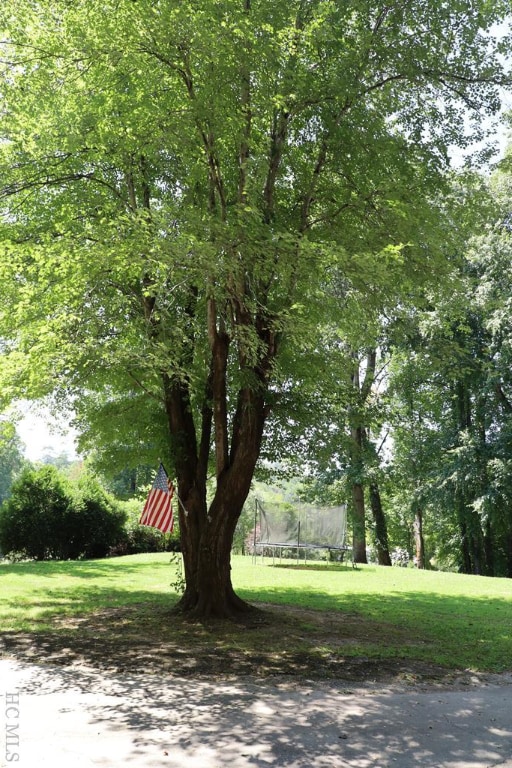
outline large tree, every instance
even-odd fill
[[[4,339],[3,395],[39,396],[51,391],[70,397],[81,414],[106,408],[111,417],[137,420],[138,404],[147,416],[149,398],[155,401],[155,436],[178,480],[186,588],[180,607],[200,615],[230,615],[247,607],[232,590],[229,548],[259,458],[268,414],[291,385],[286,365],[314,344],[311,307],[322,305],[326,273],[332,268],[360,287],[403,275],[427,272],[433,262],[422,233],[429,192],[439,183],[449,143],[464,144],[464,113],[467,107],[496,109],[501,74],[496,43],[485,32],[505,15],[508,3],[479,2],[471,8],[459,3],[298,0],[155,1],[95,0],[4,0],[0,13],[3,32],[1,178],[4,211],[1,333]],[[207,501],[207,479],[211,469],[216,482]]]

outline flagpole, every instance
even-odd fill
[[[175,489],[175,494],[174,494],[176,497],[183,510],[185,517],[188,517],[189,513],[185,506],[184,505],[176,490]]]
[[[184,505],[177,491],[177,484],[176,486],[172,480],[171,481],[173,488],[173,496],[177,499],[178,503],[182,507],[185,517],[188,517],[188,511]],[[180,550],[181,558],[178,559],[179,565],[179,578],[184,580],[185,576],[184,558],[183,553],[180,545]],[[160,463],[169,481],[169,474],[165,466],[160,459]]]
[[[177,484],[176,486],[173,482],[174,491],[174,495],[178,501],[178,502],[181,506],[185,515],[185,517],[188,517],[189,513],[182,501],[177,491]],[[160,463],[164,470],[168,478],[169,478],[169,473],[168,473],[166,468],[162,461],[160,459]]]

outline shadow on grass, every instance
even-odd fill
[[[41,590],[30,599],[3,601],[22,630],[0,632],[0,653],[60,664],[83,664],[120,670],[165,672],[177,675],[213,676],[226,675],[284,676],[335,679],[388,679],[396,675],[436,677],[450,670],[470,669],[495,673],[512,668],[512,605],[506,600],[441,595],[434,593],[345,594],[333,595],[317,590],[290,588],[258,588],[238,590],[240,595],[261,609],[242,622],[193,622],[172,612],[178,595],[116,586],[95,586],[87,584]]]
[[[497,672],[512,668],[512,602],[507,597],[439,594],[432,589],[410,590],[398,571],[392,584],[372,578],[367,591],[361,590],[361,573],[345,565],[300,565],[300,570],[340,572],[340,577],[326,582],[315,573],[309,578],[292,579],[272,587],[272,569],[263,574],[264,584],[237,589],[239,595],[261,609],[245,622],[194,623],[171,612],[178,598],[171,585],[175,576],[170,554],[75,562],[24,563],[0,566],[0,585],[5,574],[15,577],[0,597],[0,614],[3,618],[0,639],[0,652],[40,657],[60,663],[87,663],[133,669],[166,668],[177,674],[279,674],[345,677],[349,666],[360,662],[375,675],[389,663],[429,665]],[[18,594],[8,592],[17,577],[23,577],[14,589],[24,585]],[[31,576],[34,585],[24,579]]]
[[[282,563],[276,562],[270,567],[290,570],[307,571],[314,571],[328,573],[339,571],[344,572],[348,570],[357,570],[357,565],[350,562],[348,563],[328,563],[324,564],[318,563],[306,563],[302,562],[288,563]]]
[[[400,654],[408,658],[416,658],[447,666],[497,672],[512,670],[512,604],[509,600],[497,597],[449,595],[432,592],[400,592],[386,594],[348,593],[335,596],[316,590],[274,590],[269,588],[252,595],[248,589],[241,592],[246,599],[281,605],[293,604],[315,610],[320,615],[336,614],[341,617],[350,618],[347,637],[342,620],[338,630],[338,638],[348,640],[349,647],[341,647],[340,652],[357,652],[377,658]]]
[[[161,553],[166,558],[159,561],[154,559],[142,560],[134,560],[133,555],[126,558],[110,558],[78,561],[74,560],[64,561],[33,561],[10,564],[5,562],[0,562],[0,583],[3,576],[11,575],[20,576],[28,576],[40,578],[68,575],[74,578],[82,578],[87,579],[102,576],[114,575],[121,564],[123,573],[135,573],[145,569],[153,570],[163,568],[169,568],[172,553]]]

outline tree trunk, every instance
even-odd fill
[[[483,541],[485,560],[485,575],[490,576],[495,576],[495,563],[494,552],[495,548],[493,532],[491,524],[488,519],[484,528],[484,543]]]
[[[365,525],[365,510],[364,491],[362,483],[355,481],[352,485],[352,493],[353,531],[353,561],[356,563],[367,563]]]
[[[416,507],[413,526],[415,546],[416,562],[416,567],[419,569],[425,569],[426,566],[425,561],[425,553],[423,531],[423,512],[420,507]]]
[[[464,573],[480,575],[485,571],[485,557],[482,526],[478,515],[471,505],[473,493],[467,489],[466,473],[465,468],[461,467],[458,472],[459,476],[455,493],[455,504],[459,525],[461,540],[462,569]],[[459,380],[456,384],[456,411],[457,427],[460,433],[467,432],[474,435],[475,429],[473,415],[473,407],[470,390],[465,381]]]
[[[364,422],[364,407],[371,390],[374,381],[376,360],[376,349],[370,349],[366,361],[366,371],[362,383],[360,377],[360,364],[357,353],[352,353],[353,367],[351,373],[351,381],[354,392],[354,404],[349,410],[351,445],[349,453],[350,459],[351,488],[353,521],[353,562],[358,563],[367,563],[366,546],[365,515],[365,506],[363,481],[364,475],[364,447],[367,440]]]
[[[370,497],[370,503],[375,525],[375,540],[376,544],[378,561],[379,565],[390,566],[392,565],[389,549],[386,519],[384,513],[378,483],[372,482],[369,487]]]
[[[461,490],[457,487],[455,495],[455,506],[457,514],[457,518],[459,527],[460,543],[461,566],[460,569],[462,573],[471,574],[472,572],[471,556],[468,538],[466,515],[464,498]]]
[[[213,518],[210,509],[206,515],[199,510],[199,515],[203,522],[199,530],[190,522],[190,516],[197,514],[189,500],[188,508],[180,510],[180,527],[182,531],[182,545],[185,573],[186,586],[184,594],[177,606],[177,610],[202,618],[233,618],[238,614],[250,611],[251,607],[235,594],[231,580],[231,552],[234,530],[242,508],[232,507],[229,516],[219,515]],[[194,538],[194,533],[197,537],[195,542],[189,540]]]
[[[205,406],[203,412],[201,439],[198,446],[186,389],[182,383],[166,380],[165,385],[167,411],[171,434],[181,436],[173,442],[174,460],[178,479],[180,532],[186,584],[185,591],[176,608],[198,618],[231,618],[251,610],[250,606],[235,594],[231,580],[231,551],[235,529],[248,494],[261,446],[266,409],[263,395],[249,388],[242,388],[239,392],[232,425],[232,435],[230,452],[224,448],[216,453],[218,471],[215,494],[209,508],[207,504],[206,485],[211,428],[214,410]],[[223,441],[216,439],[217,446]]]
[[[366,528],[365,523],[366,519],[365,510],[364,487],[361,479],[363,471],[363,431],[362,427],[352,427],[351,431],[352,445],[350,454],[352,479],[351,484],[353,529],[353,561],[357,563],[367,563],[366,546]]]
[[[507,533],[506,538],[506,574],[508,578],[512,578],[512,532],[510,529]]]

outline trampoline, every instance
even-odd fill
[[[345,554],[352,551],[346,542],[347,516],[346,505],[331,507],[322,507],[304,504],[269,503],[256,500],[253,539],[253,556],[270,551],[274,558],[278,552],[280,559],[284,550],[296,550],[296,556],[299,561],[301,550],[306,560],[308,550],[324,550],[337,553],[341,562]]]

